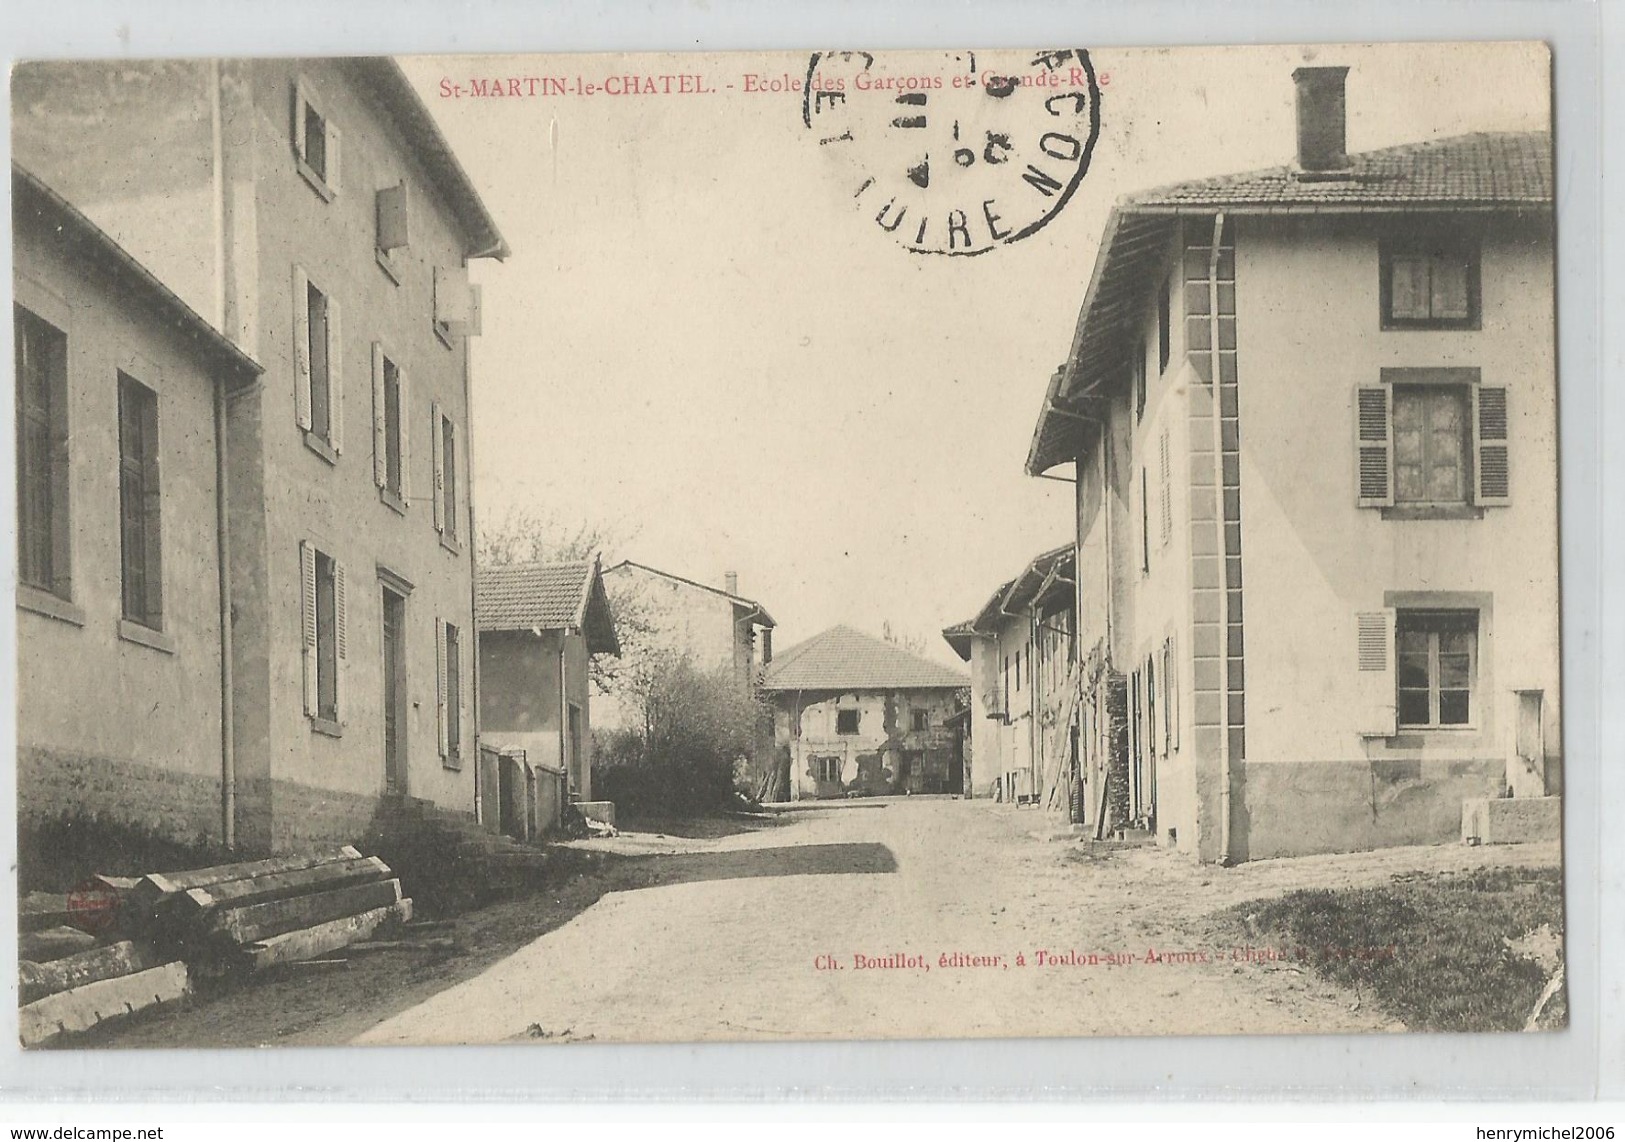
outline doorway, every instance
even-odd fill
[[[381,586],[382,612],[383,744],[386,793],[401,795],[407,794],[407,770],[405,716],[405,619],[406,597],[388,586]]]

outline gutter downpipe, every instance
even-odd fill
[[[236,808],[232,652],[233,642],[232,593],[231,589],[228,466],[226,441],[227,423],[227,399],[224,380],[215,386],[214,417],[215,429],[218,592],[219,602],[221,717],[221,812],[222,842],[227,851],[236,849],[235,820]]]
[[[1218,265],[1226,215],[1222,211],[1215,213],[1211,238],[1208,281],[1210,336],[1210,383],[1214,388],[1212,423],[1214,456],[1222,457],[1222,403],[1218,395],[1221,373],[1218,307]],[[1227,699],[1220,702],[1221,729],[1219,743],[1220,778],[1219,863],[1228,867],[1232,862],[1232,823],[1233,773],[1229,739],[1230,727],[1229,703]],[[1224,663],[1228,664],[1230,656],[1230,622],[1221,622],[1220,638]],[[1220,508],[1217,512],[1218,551],[1225,552],[1224,514],[1220,495]],[[1228,607],[1228,583],[1226,579],[1223,606]]]

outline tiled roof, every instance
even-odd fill
[[[763,685],[766,690],[852,691],[861,690],[960,688],[970,684],[967,676],[885,641],[840,624],[778,654],[766,673]]]
[[[1185,182],[1126,195],[1122,208],[1169,206],[1228,207],[1306,204],[1412,205],[1425,203],[1452,204],[1546,204],[1553,200],[1551,136],[1544,132],[1478,133],[1351,154],[1346,172],[1308,174],[1287,166]]]
[[[517,564],[480,568],[476,573],[475,594],[476,623],[481,629],[492,631],[583,629],[594,652],[618,653],[611,617],[596,560],[550,564]]]

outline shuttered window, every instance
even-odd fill
[[[1164,427],[1159,438],[1159,493],[1160,515],[1160,542],[1165,545],[1170,541],[1173,529],[1173,509],[1171,443],[1169,430]]]
[[[1362,507],[1400,507],[1421,509],[1505,506],[1510,503],[1510,449],[1507,393],[1504,387],[1462,383],[1410,384],[1382,384],[1359,385],[1356,396],[1357,503]]]
[[[156,393],[121,371],[118,375],[120,528],[121,544],[122,617],[155,630],[162,630],[161,486],[159,465],[158,404]]]
[[[463,717],[462,710],[462,677],[464,653],[460,628],[453,623],[436,620],[437,683],[437,703],[440,757],[446,766],[455,768],[460,764]]]
[[[305,711],[308,716],[336,727],[344,718],[344,679],[348,655],[347,591],[343,564],[310,543],[301,544],[301,605],[304,651]]]
[[[296,82],[293,93],[292,122],[292,144],[299,172],[324,199],[331,200],[340,191],[342,168],[342,135],[339,129],[326,112],[308,82],[302,78]]]
[[[295,266],[293,273],[293,303],[296,421],[312,437],[327,444],[336,456],[343,451],[342,326],[338,300],[311,281],[303,267]]]
[[[14,306],[14,349],[16,373],[16,424],[18,519],[18,581],[68,599],[72,596],[69,569],[67,390],[66,375],[67,338],[63,331],[21,306]]]
[[[407,373],[388,354],[381,342],[374,342],[372,350],[374,457],[375,485],[390,493],[405,507],[407,500],[409,393]]]

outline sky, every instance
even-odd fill
[[[1477,44],[1099,50],[1090,55],[1102,85],[1100,137],[1086,176],[1064,208],[1032,236],[969,259],[909,252],[852,201],[851,176],[802,124],[799,93],[745,90],[747,79],[805,75],[807,55],[420,57],[401,60],[514,250],[506,262],[477,262],[470,276],[483,287],[483,334],[474,341],[473,461],[478,517],[491,522],[516,509],[602,528],[616,540],[606,552],[718,585],[727,571],[776,617],[781,648],[841,621],[879,635],[885,623],[952,663],[940,628],[970,616],[1034,555],[1071,539],[1071,484],[1026,477],[1023,466],[1048,377],[1065,359],[1109,208],[1118,196],[1144,187],[1290,162],[1294,145],[1292,69],[1306,65],[1348,65],[1348,149],[1356,151],[1478,131],[1549,128],[1549,57],[1538,46]],[[626,74],[700,74],[706,95],[451,97],[441,93],[480,77],[554,76],[591,83]],[[905,71],[946,71],[940,51],[906,61]]]

